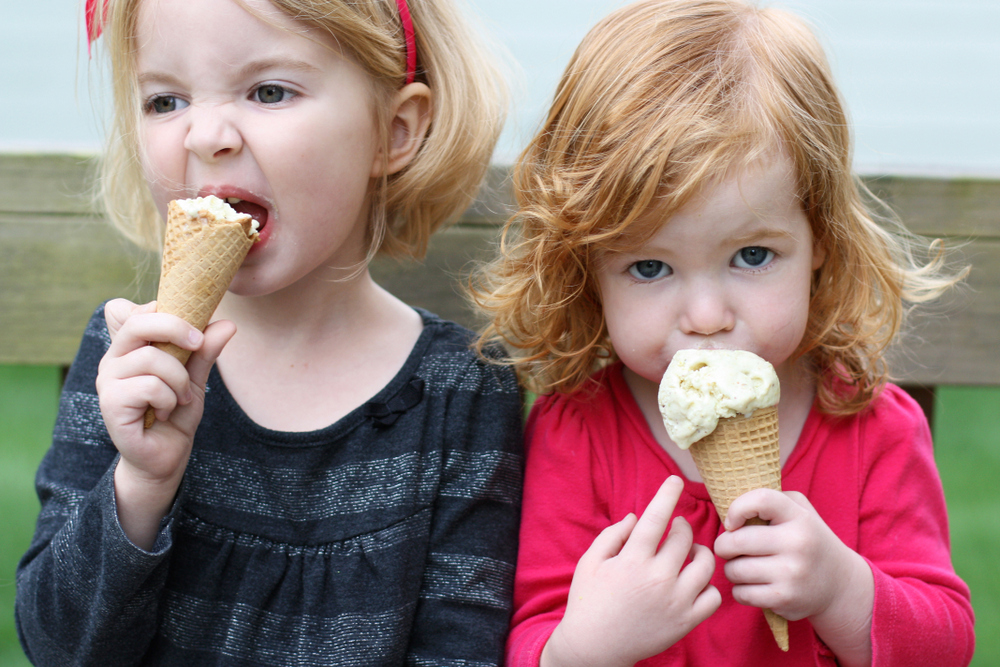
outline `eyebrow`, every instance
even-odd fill
[[[795,235],[786,230],[766,227],[749,230],[726,238],[728,242],[737,244],[750,243],[772,239],[795,239]]]
[[[247,63],[237,73],[237,79],[241,80],[253,77],[274,69],[284,69],[307,73],[316,73],[322,71],[317,66],[302,60],[287,58],[268,58]],[[139,84],[156,83],[162,83],[174,86],[179,84],[179,79],[173,75],[165,72],[152,71],[140,73],[137,78]]]
[[[238,76],[241,78],[247,78],[274,69],[288,69],[301,72],[310,73],[321,72],[320,68],[312,64],[302,60],[281,58],[272,58],[256,61],[252,61],[239,70]]]

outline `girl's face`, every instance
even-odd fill
[[[311,274],[321,275],[329,266],[349,267],[365,258],[369,184],[375,170],[378,139],[368,76],[354,61],[342,54],[332,37],[309,30],[277,11],[265,0],[244,0],[246,5],[269,20],[261,20],[232,0],[142,0],[137,31],[137,69],[144,108],[142,124],[143,166],[157,206],[164,217],[169,200],[211,194],[238,202],[233,207],[252,214],[261,224],[260,235],[230,290],[241,295],[272,293]]]
[[[597,278],[610,337],[616,353],[639,380],[654,392],[675,352],[687,348],[721,348],[750,350],[773,364],[782,383],[794,379],[790,358],[803,337],[807,322],[812,272],[822,264],[823,254],[814,244],[811,228],[798,200],[792,163],[783,154],[762,161],[753,168],[706,185],[692,200],[663,223],[656,234],[640,249],[625,253],[607,253],[600,258]]]

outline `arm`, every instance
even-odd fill
[[[94,383],[98,364],[110,343],[102,309],[89,322],[79,352],[64,384],[52,445],[39,467],[36,483],[41,509],[32,543],[18,565],[16,611],[18,633],[25,651],[35,665],[134,665],[146,650],[155,630],[156,599],[166,577],[166,555],[170,545],[172,516],[168,516],[155,545],[149,552],[137,549],[125,535],[117,519],[112,472],[118,456],[100,416]]]
[[[734,598],[746,604],[769,607],[792,620],[808,616],[818,634],[844,664],[907,665],[965,665],[970,660],[974,643],[972,612],[967,588],[951,567],[945,506],[926,421],[918,406],[897,388],[889,387],[870,413],[856,419],[857,428],[845,428],[840,437],[858,437],[860,457],[855,464],[862,469],[857,491],[859,521],[857,551],[848,547],[833,533],[801,494],[755,490],[734,502],[726,525],[730,530],[716,542],[717,555],[730,560],[725,573],[734,583]],[[772,521],[772,526],[738,528],[745,519],[758,514]]]
[[[683,486],[676,477],[663,483],[638,520],[631,514],[615,524],[610,514],[612,486],[608,464],[601,458],[612,445],[597,434],[589,434],[579,411],[560,398],[542,397],[536,405],[528,425],[528,456],[519,558],[515,587],[515,613],[507,652],[508,664],[528,666],[566,664],[630,664],[665,650],[717,609],[721,600],[718,590],[708,584],[716,563],[707,547],[694,545],[689,524],[675,518],[665,541],[659,546]]]
[[[174,517],[172,511],[183,471],[166,487],[135,476],[135,463],[151,451],[144,446],[168,430],[166,421],[156,424],[149,434],[142,430],[142,417],[148,400],[130,395],[128,384],[148,383],[146,379],[109,380],[106,374],[132,362],[113,351],[116,342],[120,344],[136,334],[123,324],[136,309],[140,315],[147,311],[121,300],[107,304],[107,321],[100,310],[90,320],[79,351],[64,388],[52,446],[40,467],[36,481],[41,507],[34,540],[18,567],[16,612],[19,635],[26,651],[36,664],[133,664],[141,658],[155,632],[159,593],[164,585]],[[170,416],[200,421],[200,401],[190,400],[187,407],[172,411]],[[144,344],[131,347],[142,357],[169,356]],[[207,377],[208,360],[195,354],[191,366],[201,365]],[[182,379],[174,385],[184,390],[188,373],[177,363]],[[98,397],[97,386],[108,388],[108,395]],[[184,333],[186,324],[166,323]],[[108,413],[108,420],[102,419],[101,409]]]
[[[468,355],[468,365],[454,381],[443,421],[442,475],[435,503],[427,559],[407,659],[422,664],[502,664],[503,646],[509,624],[522,481],[522,403],[515,376],[509,369],[487,366]]]
[[[111,438],[121,455],[114,473],[114,485],[119,519],[126,534],[139,547],[149,549],[155,540],[161,521],[174,500],[186,467],[204,405],[204,388],[210,369],[235,330],[230,322],[216,322],[207,327],[204,334],[179,318],[156,313],[153,303],[141,306],[120,299],[107,303],[105,314],[111,343],[100,364],[96,384],[102,414]],[[149,341],[170,342],[193,352],[186,366],[167,353],[149,345]],[[143,424],[146,408],[151,405],[156,408],[157,420],[149,430]]]
[[[888,415],[883,419],[870,419],[865,434],[866,476],[861,497],[859,554],[869,562],[874,580],[874,600],[872,624],[873,665],[967,665],[974,651],[974,622],[968,586],[955,574],[951,561],[947,513],[943,490],[934,460],[931,436],[922,411],[902,390],[890,386],[880,400],[879,411]]]

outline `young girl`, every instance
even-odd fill
[[[821,49],[807,27],[784,13],[731,0],[647,0],[611,14],[586,37],[564,74],[547,121],[519,161],[515,182],[520,209],[508,227],[504,255],[486,271],[475,295],[494,318],[483,340],[503,340],[539,394],[527,425],[525,494],[508,665],[807,665],[965,665],[975,643],[969,592],[951,566],[945,505],[925,418],[913,400],[886,380],[884,351],[900,327],[905,302],[928,301],[954,282],[936,259],[924,265],[914,259],[912,242],[875,224],[852,177],[847,122]],[[690,455],[669,440],[656,405],[658,384],[675,351],[687,348],[749,349],[773,364],[781,381],[780,440],[784,492],[755,490],[735,500],[722,526]],[[790,651],[781,653],[759,608],[769,608],[789,620]],[[758,514],[771,525],[742,527]]]
[[[114,300],[91,320],[65,386],[53,444],[36,478],[42,506],[34,540],[18,569],[17,620],[25,651],[37,665],[168,665],[499,664],[508,623],[520,497],[520,397],[514,373],[483,363],[471,348],[472,333],[400,302],[371,281],[366,261],[377,252],[420,257],[431,233],[466,204],[484,172],[502,119],[500,79],[450,0],[111,0],[91,13],[107,39],[118,107],[102,183],[111,216],[135,238],[151,244],[162,234],[162,218],[169,200],[215,194],[259,220],[260,235],[205,334],[149,305]],[[186,367],[149,345],[166,340],[195,352]],[[142,412],[153,405],[158,421],[145,431]]]

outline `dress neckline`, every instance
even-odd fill
[[[328,426],[310,431],[282,431],[266,428],[250,418],[231,395],[217,367],[212,366],[206,391],[215,395],[226,416],[245,436],[279,446],[301,447],[327,444],[333,439],[342,437],[366,422],[370,422],[383,412],[380,408],[394,403],[397,396],[410,390],[411,382],[440,326],[444,323],[438,316],[420,308],[412,307],[421,317],[423,324],[422,330],[402,367],[386,385],[367,401]]]

